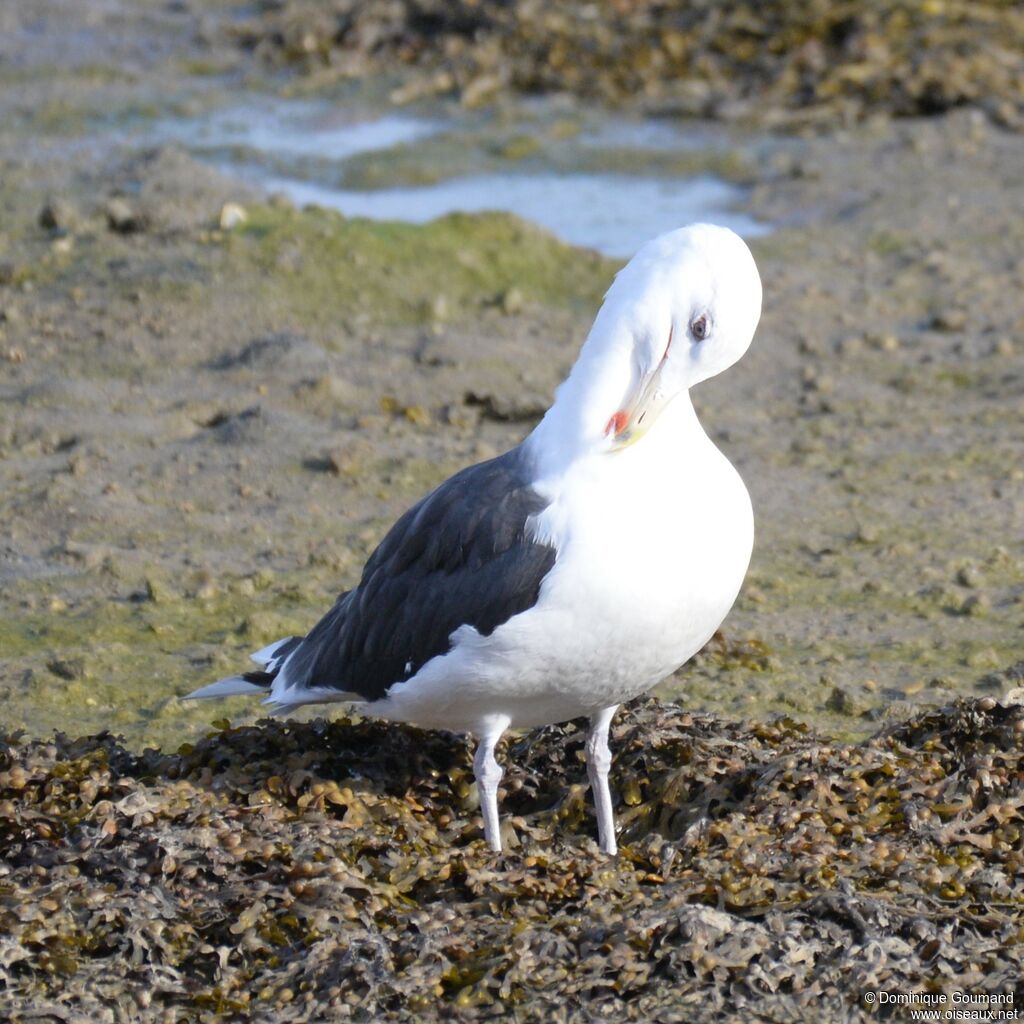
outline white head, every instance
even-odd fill
[[[747,245],[731,230],[708,224],[697,224],[662,235],[644,245],[616,276],[571,375],[559,390],[556,402],[548,416],[558,418],[560,432],[570,431],[578,444],[602,446],[612,452],[639,440],[673,398],[735,363],[749,347],[760,315],[762,291],[756,266]]]

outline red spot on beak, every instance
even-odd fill
[[[626,411],[620,410],[613,414],[606,426],[605,431],[605,435],[612,433],[616,435],[620,434],[625,428],[628,421],[628,417]]]

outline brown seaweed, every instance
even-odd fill
[[[488,1020],[711,1020],[726,1012],[767,1020],[860,1019],[866,990],[1020,992],[1024,932],[1021,829],[1024,824],[1024,708],[987,698],[924,713],[859,745],[831,741],[788,719],[740,724],[647,699],[626,710],[614,729],[614,780],[624,851],[614,860],[598,854],[583,776],[581,723],[552,727],[507,742],[504,808],[508,816],[508,853],[492,856],[480,839],[470,760],[458,737],[355,719],[226,727],[175,753],[131,753],[112,735],[44,740],[6,736],[0,758],[0,1012],[12,1020]]]

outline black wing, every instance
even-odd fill
[[[460,471],[402,515],[367,562],[359,585],[342,596],[297,648],[287,662],[288,688],[324,687],[358,694],[369,702],[382,698],[393,684],[411,678],[428,660],[449,650],[451,633],[468,623],[484,635],[536,602],[541,583],[556,561],[555,548],[533,541],[526,534],[526,520],[548,504],[530,485],[528,460],[520,446],[497,458]]]

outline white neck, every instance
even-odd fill
[[[554,402],[526,442],[543,476],[558,472],[572,462],[604,445],[604,434],[609,418],[620,408],[637,368],[632,366],[632,339],[625,327],[612,324],[604,325],[599,315],[568,377],[557,389]]]
[[[570,374],[557,390],[554,403],[524,443],[536,466],[537,477],[541,479],[563,476],[574,463],[592,457],[630,460],[635,455],[630,448],[618,452],[610,452],[606,430],[610,417],[621,407],[637,369],[632,364],[632,344],[596,347],[588,340]],[[675,442],[694,432],[702,436],[704,432],[698,420],[688,391],[682,391],[671,401],[645,436],[635,446],[660,447],[659,439],[667,441],[670,434]]]

